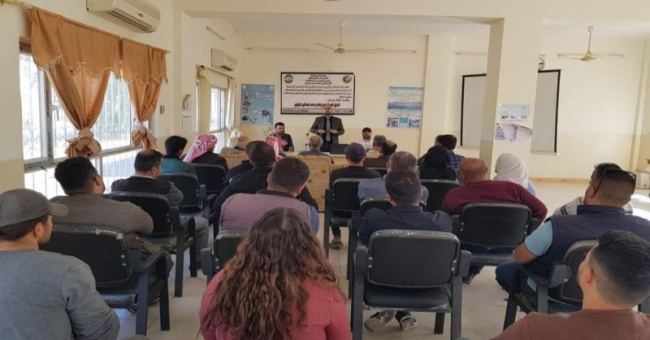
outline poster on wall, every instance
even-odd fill
[[[324,114],[323,105],[330,104],[333,109],[333,114],[338,115],[353,115],[355,106],[355,78],[354,73],[312,73],[290,72],[281,72],[281,114],[296,114],[319,115]]]
[[[532,129],[518,124],[508,123],[496,123],[495,137],[494,139],[495,141],[516,142],[530,142],[532,139]]]
[[[391,128],[421,128],[422,107],[424,91],[423,87],[389,87],[388,92],[388,97],[386,123],[386,127]]]
[[[272,125],[273,121],[274,109],[275,85],[243,84],[241,86],[241,125]]]
[[[499,112],[501,120],[506,121],[520,121],[524,122],[528,121],[530,109],[530,105],[499,105]]]

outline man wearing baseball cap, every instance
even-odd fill
[[[52,216],[65,216],[68,212],[65,206],[49,202],[45,196],[32,190],[16,189],[0,194],[0,274],[0,337],[10,339],[116,339],[120,328],[119,320],[113,311],[106,304],[96,290],[95,280],[89,267],[83,262],[73,257],[38,250],[40,246],[46,244],[50,239],[52,232]]]

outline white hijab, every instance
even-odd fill
[[[497,173],[493,180],[504,181],[508,181],[519,184],[527,189],[529,184],[529,176],[527,167],[523,159],[514,154],[508,153],[503,153],[498,158],[496,162],[495,171]]]

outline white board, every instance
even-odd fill
[[[333,114],[338,115],[353,115],[355,106],[355,78],[353,73],[315,73],[281,72],[281,114],[324,114],[323,105],[327,104],[331,104],[333,108]]]
[[[560,79],[560,70],[539,71],[535,104],[531,151],[540,152],[557,152],[556,137]],[[485,88],[486,74],[463,76],[463,88],[461,116],[461,147],[479,147],[481,139],[482,113],[485,95]],[[516,103],[503,103],[507,104],[518,104]]]

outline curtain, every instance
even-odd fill
[[[226,135],[230,137],[231,132],[233,131],[235,119],[235,89],[236,85],[234,79],[229,79],[227,97],[226,108],[227,112],[226,119],[226,125],[227,133]],[[230,138],[228,138],[228,146],[234,146],[231,145],[233,140]]]
[[[200,99],[199,106],[199,134],[206,134],[211,132],[210,122],[212,117],[212,88],[217,88],[222,89],[225,93],[225,106],[223,112],[223,116],[219,117],[219,128],[211,133],[217,136],[221,144],[218,145],[216,150],[220,150],[223,147],[229,144],[229,137],[232,126],[234,121],[234,109],[232,104],[234,101],[234,90],[231,89],[235,84],[233,79],[225,75],[205,67],[199,66],[197,69],[197,76],[199,80],[199,95]]]
[[[122,75],[128,85],[129,92],[132,103],[135,109],[137,122],[131,136],[133,145],[142,144],[144,149],[157,149],[156,140],[151,131],[144,126],[144,122],[149,121],[153,116],[155,112],[160,93],[161,87],[163,81],[167,82],[166,67],[166,51],[155,48],[128,40],[123,40],[121,45],[122,49]]]
[[[119,38],[114,36],[65,19],[57,15],[34,8],[29,10],[31,25],[32,52],[35,63],[44,69],[58,96],[66,114],[79,133],[78,137],[68,140],[69,145],[66,151],[68,157],[88,157],[101,153],[101,147],[90,130],[95,123],[101,111],[111,71],[119,78],[120,61]]]

